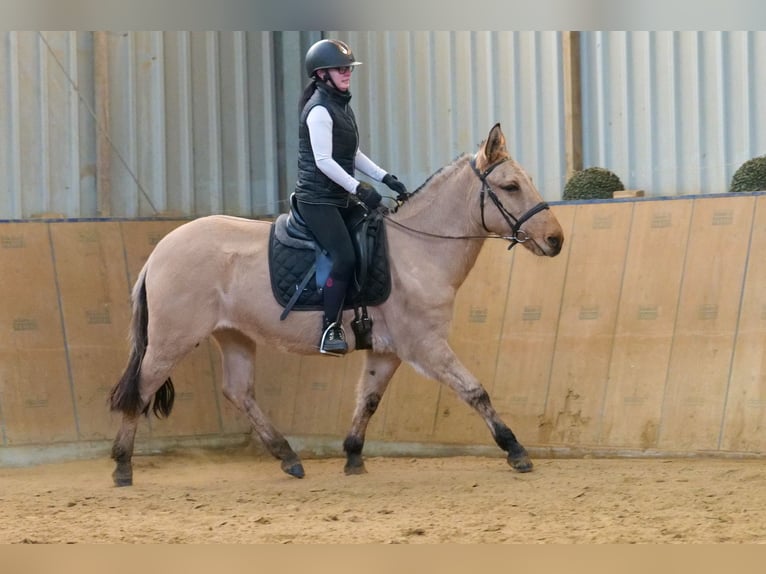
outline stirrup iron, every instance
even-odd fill
[[[320,353],[340,357],[346,354],[348,350],[348,346],[345,339],[345,333],[341,324],[337,322],[333,322],[326,327],[321,338],[319,348]],[[332,335],[340,335],[337,338]]]

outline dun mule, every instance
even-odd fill
[[[404,360],[421,373],[448,386],[483,418],[496,442],[507,454],[507,461],[516,471],[529,472],[533,465],[524,447],[495,411],[483,386],[462,364],[447,342],[456,292],[472,268],[486,237],[501,237],[540,256],[556,256],[564,243],[562,229],[524,170],[509,155],[499,123],[493,127],[475,155],[464,154],[431,176],[396,213],[388,215],[386,223],[392,288],[387,301],[368,310],[373,321],[372,350],[366,350],[350,430],[344,442],[346,475],[365,473],[362,453],[367,426],[399,364]],[[159,242],[145,264],[133,288],[132,349],[125,372],[110,394],[111,410],[123,412],[122,423],[112,446],[115,485],[132,485],[132,455],[137,424],[142,413],[148,414],[150,405],[157,416],[168,416],[173,404],[173,387],[169,377],[173,366],[209,335],[216,340],[223,359],[223,395],[248,416],[253,428],[285,473],[301,478],[305,475],[301,460],[255,402],[253,387],[255,350],[261,345],[302,354],[315,353],[321,311],[291,312],[283,322],[279,318],[282,310],[271,292],[268,258],[270,223],[227,216],[206,216],[178,227]],[[348,334],[353,311],[345,311],[343,321]],[[349,351],[354,350],[354,337],[349,338]]]

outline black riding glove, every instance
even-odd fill
[[[397,201],[405,201],[409,197],[406,187],[403,183],[399,181],[395,175],[388,173],[383,177],[382,182],[386,185],[392,190],[397,193]]]
[[[356,189],[356,195],[362,203],[364,203],[371,211],[378,207],[381,202],[381,195],[369,184],[365,182],[360,182]]]

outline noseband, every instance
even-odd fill
[[[510,236],[501,236],[510,242],[509,251],[516,243],[523,243],[529,239],[528,234],[520,227],[527,221],[539,212],[550,208],[547,202],[541,202],[536,205],[517,218],[506,209],[485,178],[497,167],[509,159],[507,158],[489,166],[489,167],[481,173],[476,166],[476,159],[474,156],[470,161],[470,165],[482,183],[482,187],[480,195],[480,203],[482,223],[483,228],[489,233],[493,233],[486,226],[484,213],[485,207],[485,194],[489,197],[506,221],[512,232]]]

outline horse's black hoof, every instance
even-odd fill
[[[132,464],[124,462],[118,462],[112,474],[114,485],[118,487],[132,486],[132,478],[133,474],[132,469]]]
[[[299,479],[304,478],[305,474],[302,464],[299,462],[288,466],[283,466],[283,471],[288,474],[294,477]]]
[[[117,477],[113,477],[114,486],[119,487],[132,486],[133,482],[132,481],[132,477],[126,477],[128,478],[122,477],[123,478]]]
[[[363,463],[359,465],[346,465],[344,468],[344,473],[349,476],[354,475],[359,475],[366,474],[367,472],[366,468]]]
[[[515,457],[508,456],[507,461],[512,468],[518,472],[522,473],[531,472],[534,466],[531,460],[527,454],[524,453]]]

